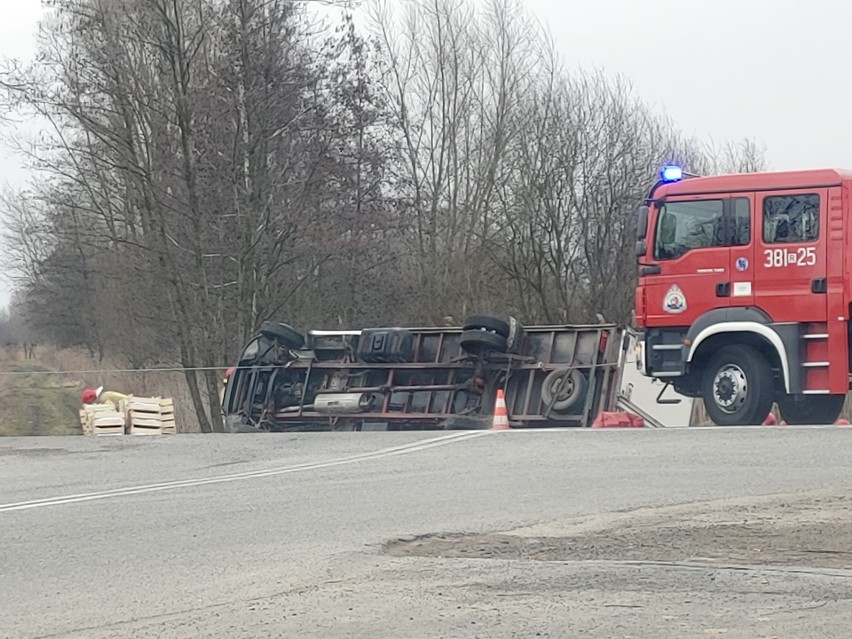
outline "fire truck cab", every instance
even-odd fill
[[[849,337],[852,294],[852,172],[831,169],[696,177],[685,173],[678,167],[665,167],[644,205],[638,209],[636,254],[640,268],[635,298],[636,319],[643,332],[637,345],[637,363],[642,373],[672,384],[678,393],[703,399],[712,420],[719,425],[760,424],[776,402],[783,418],[790,424],[825,424],[837,421],[850,385]]]

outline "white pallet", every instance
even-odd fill
[[[125,430],[123,426],[122,427],[96,428],[93,433],[93,436],[125,436]]]
[[[133,435],[160,435],[164,433],[161,427],[140,427],[131,425],[128,430],[128,434]]]
[[[94,405],[86,405],[80,412],[80,417],[83,433],[88,436],[123,435],[125,432],[126,419],[123,413],[115,410],[112,406],[108,405],[92,404]]]
[[[125,410],[127,411],[129,427],[131,434],[176,434],[174,412],[174,402],[172,398],[149,397],[130,397],[125,404]]]

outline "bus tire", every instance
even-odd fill
[[[545,406],[552,406],[552,410],[557,413],[566,413],[579,404],[586,396],[588,385],[585,375],[578,369],[563,368],[555,370],[548,374],[542,383],[541,397]]]
[[[476,329],[470,329],[464,331],[461,336],[460,345],[465,352],[476,355],[481,356],[490,351],[492,352],[505,353],[507,349],[507,341],[505,337],[498,334]]]
[[[475,330],[494,333],[504,338],[510,337],[511,328],[509,323],[500,318],[488,315],[470,315],[465,318],[462,327],[464,331]]]
[[[276,340],[281,345],[291,349],[296,350],[303,348],[305,344],[304,336],[290,326],[282,323],[270,321],[265,321],[261,324],[260,331],[261,335],[271,341]]]

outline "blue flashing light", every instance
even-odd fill
[[[683,179],[683,169],[678,166],[670,165],[663,168],[661,172],[661,179],[666,182],[670,182],[679,181]]]

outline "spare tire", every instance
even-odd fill
[[[303,348],[305,343],[304,336],[291,326],[279,322],[265,321],[260,328],[260,334],[270,340],[276,340],[279,344],[295,350]]]
[[[494,333],[508,339],[510,333],[510,327],[509,323],[498,317],[487,315],[482,315],[475,314],[466,317],[462,327],[464,331],[472,330],[476,330]]]
[[[552,406],[553,411],[559,413],[565,413],[569,411],[584,399],[587,391],[587,380],[581,371],[575,368],[556,369],[548,374],[542,385],[541,396],[545,406]]]
[[[472,329],[463,331],[460,341],[461,346],[463,350],[469,353],[479,355],[489,351],[505,353],[507,349],[507,341],[505,337],[492,332],[487,332],[480,329]]]

